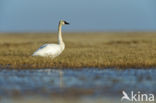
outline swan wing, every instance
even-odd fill
[[[37,49],[39,50],[44,48],[49,44],[43,44],[45,45],[39,46],[41,47]]]
[[[44,50],[44,47],[45,49],[48,45],[49,44],[45,44],[41,46],[34,52],[34,54],[40,51]]]
[[[33,55],[36,56],[34,55],[45,56],[53,56],[54,57],[60,54],[61,53],[61,49],[59,45],[57,44],[44,44],[46,45],[42,45],[36,52],[35,51]]]

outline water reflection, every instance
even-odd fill
[[[63,78],[63,70],[59,70],[59,74],[60,82],[60,88],[63,88],[64,87]]]
[[[112,69],[95,69],[91,68],[93,69],[82,69],[76,70],[66,69],[62,70],[50,69],[26,70],[11,70],[1,69],[0,72],[0,96],[13,96],[14,94],[23,95],[31,94],[36,95],[59,95],[78,96],[89,95],[93,96],[110,95],[119,96],[119,94],[122,90],[129,91],[137,91],[155,93],[156,91],[156,79],[155,81],[156,75],[156,70],[154,69],[137,69],[139,70],[133,69],[120,70]]]

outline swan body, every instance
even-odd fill
[[[62,53],[65,48],[65,45],[62,38],[62,34],[61,29],[62,29],[62,25],[66,24],[70,24],[65,21],[61,20],[60,19],[58,30],[58,44],[45,44],[41,46],[38,50],[34,52],[32,56],[38,56],[49,57],[54,58],[58,56]]]
[[[46,56],[49,57],[47,56],[54,58],[57,56],[59,56],[63,51],[65,47],[65,45],[53,44],[46,44],[42,45],[36,52],[34,52],[33,56],[44,56],[42,57]]]

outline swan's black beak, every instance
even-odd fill
[[[68,25],[69,25],[69,23],[65,21],[63,22]]]

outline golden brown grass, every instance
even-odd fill
[[[31,56],[34,51],[42,45],[46,43],[57,43],[57,37],[56,33],[25,33],[21,34],[19,33],[9,34],[1,33],[0,38],[0,68],[20,68],[18,69],[29,68],[81,68],[86,67],[109,68],[113,67],[122,68],[141,68],[156,67],[156,33],[142,32],[133,32],[129,33],[125,32],[121,33],[107,33],[94,32],[90,33],[64,33],[63,37],[66,47],[63,53],[58,57],[54,59],[39,57],[33,57]]]

